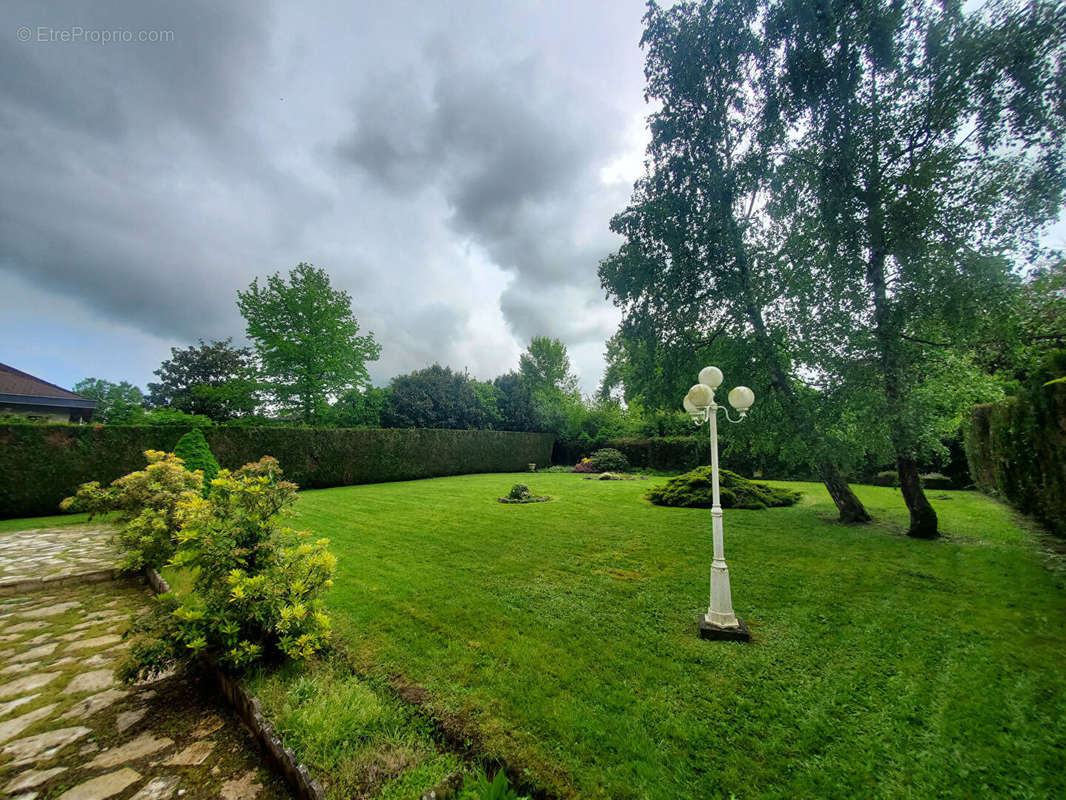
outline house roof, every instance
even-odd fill
[[[12,401],[30,402],[34,399],[43,399],[45,405],[68,405],[74,407],[95,407],[94,401],[4,364],[0,362],[0,398]]]

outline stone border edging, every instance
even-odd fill
[[[325,800],[325,794],[320,784],[312,778],[306,767],[298,762],[293,751],[286,747],[270,723],[264,716],[259,701],[244,686],[240,681],[228,675],[213,663],[207,662],[215,678],[218,687],[240,719],[244,722],[264,749],[272,766],[281,773],[299,800]],[[162,594],[170,591],[170,585],[154,568],[145,568],[146,581],[155,593]]]
[[[0,596],[6,596],[78,584],[87,584],[120,580],[123,576],[122,571],[116,568],[110,568],[81,573],[55,575],[39,578],[27,578],[17,579],[0,582]]]

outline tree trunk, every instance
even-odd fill
[[[937,514],[927,499],[921,486],[917,465],[913,458],[901,455],[897,460],[897,465],[901,491],[910,514],[910,525],[908,536],[926,539],[933,539],[939,537]]]
[[[839,521],[845,523],[862,523],[869,522],[872,518],[840,472],[836,465],[831,462],[826,461],[819,465],[819,475],[839,511]]]
[[[761,309],[755,301],[751,286],[747,258],[738,229],[734,231],[735,245],[746,314],[771,370],[771,383],[784,399],[783,406],[795,430],[811,450],[818,452],[816,427],[799,401],[781,362],[780,357],[767,332]],[[839,521],[845,523],[865,523],[872,519],[835,464],[826,458],[819,457],[817,466],[819,475],[839,512]]]
[[[939,536],[937,515],[925,496],[920,482],[912,444],[906,435],[903,414],[904,399],[901,390],[903,378],[900,348],[900,324],[893,313],[887,289],[886,271],[887,249],[885,245],[884,216],[880,196],[881,186],[880,163],[875,151],[865,197],[869,214],[867,221],[870,253],[867,265],[867,280],[872,290],[874,310],[875,336],[878,345],[887,416],[903,497],[910,514],[909,536],[930,539]]]

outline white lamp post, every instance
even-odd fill
[[[707,613],[699,619],[700,638],[750,641],[750,632],[733,611],[728,570],[724,557],[722,514],[720,498],[717,436],[717,411],[724,410],[726,419],[737,424],[744,420],[754,401],[754,393],[747,387],[739,386],[730,391],[727,399],[740,415],[735,420],[730,417],[727,409],[715,402],[714,393],[723,381],[722,371],[710,365],[699,372],[699,383],[691,387],[683,402],[684,408],[697,426],[709,422],[712,469],[712,506],[713,558],[710,573],[710,603]]]

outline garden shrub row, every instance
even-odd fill
[[[481,430],[414,429],[336,429],[219,427],[203,429],[211,449],[221,466],[232,470],[268,455],[277,458],[288,479],[307,489],[473,473],[527,471],[529,463],[549,464],[553,435]],[[73,494],[81,483],[94,480],[105,483],[144,467],[144,450],[172,451],[177,441],[189,429],[176,426],[122,426],[0,425],[0,518],[55,514],[62,498]]]
[[[632,468],[682,472],[710,463],[710,449],[706,430],[700,434],[691,436],[611,439],[604,442],[601,447],[614,449],[623,454]],[[812,480],[814,476],[806,465],[791,465],[770,457],[754,457],[744,452],[730,452],[729,443],[720,440],[720,456],[722,465],[742,474],[753,475],[760,472],[767,477],[785,480]],[[584,457],[590,456],[595,448],[556,442],[553,454],[553,464],[576,464]]]
[[[975,484],[983,491],[1000,496],[1022,511],[1033,515],[1059,536],[1066,536],[1066,383],[1035,385],[1000,403],[981,405],[974,408],[964,432],[965,446],[971,474]]]
[[[661,470],[688,470],[710,461],[709,444],[705,437],[686,436],[681,437],[631,438],[614,439],[606,442],[603,446],[620,452],[626,459],[631,467]],[[585,446],[575,446],[557,442],[553,452],[553,462],[557,464],[575,464],[596,449]]]

